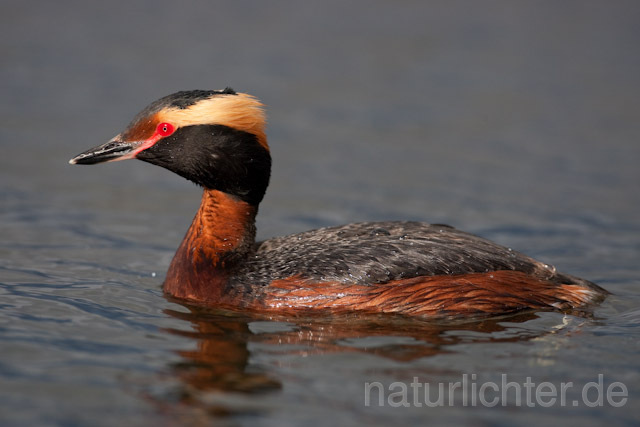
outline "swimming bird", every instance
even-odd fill
[[[367,222],[323,228],[259,242],[255,241],[255,218],[269,182],[271,167],[270,150],[265,132],[264,105],[256,97],[227,88],[223,90],[194,90],[177,92],[159,99],[140,112],[124,131],[106,143],[81,153],[69,161],[73,164],[92,164],[136,158],[163,167],[201,186],[203,191],[200,207],[169,267],[163,287],[165,293],[174,298],[201,305],[270,312],[377,312],[430,317],[500,315],[525,310],[575,310],[603,299],[608,292],[590,281],[559,272],[554,268],[511,249],[446,225],[411,222]]]

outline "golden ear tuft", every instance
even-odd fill
[[[164,109],[158,113],[159,120],[171,123],[177,127],[206,124],[215,124],[222,125],[250,133],[256,136],[259,142],[265,149],[269,149],[265,132],[266,118],[262,103],[256,98],[248,94],[239,93],[234,95],[230,94],[217,94],[183,109],[177,108]]]

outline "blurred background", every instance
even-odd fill
[[[165,270],[198,205],[200,189],[165,170],[140,162],[124,162],[92,167],[68,166],[67,159],[120,133],[134,115],[153,100],[178,90],[231,88],[257,96],[267,105],[269,140],[274,160],[272,181],[258,218],[259,239],[353,221],[407,219],[449,224],[487,237],[597,282],[622,296],[618,303],[602,308],[614,327],[638,326],[638,256],[640,252],[640,24],[640,4],[635,1],[331,1],[168,1],[110,2],[4,0],[0,8],[0,279],[2,286],[0,320],[5,322],[0,373],[13,387],[4,391],[6,402],[20,402],[37,424],[52,413],[45,404],[71,380],[75,391],[104,380],[112,398],[122,391],[115,374],[89,373],[90,382],[73,376],[78,360],[91,361],[108,350],[85,349],[81,342],[115,343],[115,335],[137,349],[115,371],[141,373],[128,363],[140,355],[140,331],[156,330],[154,325],[177,327],[180,321],[162,314],[169,305],[159,290]],[[162,372],[166,348],[179,346],[173,339],[154,331],[165,341],[144,368]],[[94,415],[109,412],[104,400],[84,396]],[[604,345],[632,357],[634,344],[611,341]],[[41,377],[62,365],[68,371],[45,381],[53,392],[42,391]],[[361,413],[348,406],[337,412],[346,420],[362,421]],[[80,332],[77,343],[53,342],[42,335],[63,337]],[[150,315],[147,325],[132,333],[130,319]],[[144,403],[125,404],[133,419]],[[58,365],[34,354],[50,354],[55,348]],[[630,412],[607,414],[628,421],[637,415]],[[287,420],[276,410],[265,423]],[[73,412],[68,403],[56,402],[62,414]],[[308,414],[322,414],[322,407],[310,405]],[[626,368],[638,379],[639,364]],[[609,355],[604,349],[586,365]],[[78,421],[71,414],[60,423]]]
[[[80,192],[86,200],[90,186],[108,182],[116,188],[136,186],[131,192],[180,185],[188,192],[198,193],[197,189],[150,165],[116,164],[94,170],[67,167],[65,159],[118,133],[139,110],[154,99],[177,90],[226,87],[254,94],[266,103],[270,120],[269,135],[274,157],[274,175],[262,215],[284,206],[285,215],[309,215],[326,222],[404,215],[431,221],[457,219],[461,226],[525,222],[543,214],[574,214],[633,220],[640,202],[638,161],[640,59],[637,51],[639,10],[635,2],[457,2],[310,2],[301,6],[288,2],[190,2],[184,5],[165,3],[8,2],[3,4],[2,131],[2,183],[13,190]],[[516,222],[509,216],[532,215]]]

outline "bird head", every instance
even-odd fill
[[[139,159],[165,168],[205,188],[223,191],[251,204],[258,205],[262,199],[269,181],[271,162],[265,131],[265,116],[262,104],[253,96],[227,89],[221,90],[205,90],[182,91],[164,97],[150,104],[135,117],[126,129],[106,143],[85,151],[70,160],[70,164],[93,164],[130,159]]]

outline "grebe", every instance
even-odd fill
[[[165,293],[172,297],[198,304],[277,312],[304,312],[308,310],[382,312],[426,316],[465,316],[506,314],[526,309],[549,310],[572,310],[603,299],[608,292],[588,281],[558,272],[552,267],[505,247],[448,226],[415,222],[369,222],[324,228],[255,243],[255,217],[269,182],[271,159],[266,137],[263,105],[255,97],[227,88],[223,90],[198,90],[177,92],[153,102],[136,116],[127,128],[107,143],[83,152],[70,160],[70,164],[92,164],[136,158],[165,168],[203,187],[201,205],[170,265],[163,287]]]

